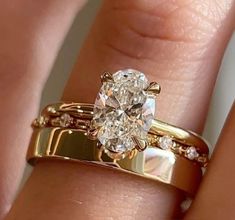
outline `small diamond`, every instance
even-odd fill
[[[166,150],[172,148],[173,146],[173,142],[172,138],[171,138],[168,136],[164,136],[160,137],[159,141],[159,145],[162,149]]]
[[[186,151],[185,155],[188,159],[193,160],[199,156],[199,155],[195,147],[191,146],[192,147],[189,147]]]
[[[36,119],[35,120],[33,123],[34,126],[39,127],[43,127],[47,124],[48,120],[48,118],[44,116],[40,116]]]
[[[60,121],[60,126],[63,127],[67,127],[71,124],[72,120],[71,116],[69,114],[65,113],[62,115],[61,114]]]
[[[51,106],[49,106],[48,108],[47,106],[47,110],[50,114],[51,113],[55,114],[56,112],[55,108]]]

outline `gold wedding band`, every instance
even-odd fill
[[[92,140],[88,139],[84,132],[78,129],[74,129],[55,127],[47,127],[45,128],[38,128],[34,130],[27,156],[28,162],[33,165],[39,161],[53,158],[65,160],[77,160],[84,163],[91,163],[111,167],[121,171],[141,176],[149,179],[153,179],[173,186],[183,191],[189,196],[193,196],[197,190],[199,184],[202,176],[202,171],[200,167],[197,163],[193,163],[185,158],[179,156],[170,151],[166,151],[155,147],[149,146],[146,150],[141,152],[135,150],[135,154],[131,155],[120,160],[113,159],[108,156],[101,149],[97,148],[97,140]]]
[[[209,151],[207,142],[201,137],[193,132],[182,129],[155,119],[154,119],[151,127],[147,137],[148,145],[150,145],[161,148],[165,150],[170,150],[175,153],[188,159],[199,163],[201,167],[206,167],[208,160],[208,155]],[[85,103],[66,103],[63,102],[59,103],[51,104],[44,108],[40,116],[32,123],[35,128],[52,127],[61,127],[77,129],[84,131],[87,135],[93,117],[93,113],[94,105]],[[194,154],[190,156],[190,149]],[[160,143],[165,142],[167,143]]]

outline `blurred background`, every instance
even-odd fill
[[[72,68],[75,62],[80,48],[85,37],[96,14],[96,12],[100,5],[101,0],[90,0],[83,10],[79,14],[76,19],[69,33],[59,54],[51,75],[46,85],[43,93],[41,103],[41,107],[53,102],[59,101],[65,84],[68,78]],[[213,145],[214,145],[216,141],[225,120],[227,114],[233,102],[235,95],[235,33],[225,54],[216,85],[213,97],[211,104],[207,122],[204,133],[205,138]]]

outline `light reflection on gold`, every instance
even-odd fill
[[[53,128],[43,128],[35,129],[31,141],[27,157],[29,163],[34,164],[42,158],[52,158],[72,160],[78,160],[81,162],[87,162],[112,167],[121,171],[130,173],[145,177],[150,179],[157,180],[176,187],[184,191],[189,195],[194,195],[200,182],[202,175],[201,167],[198,164],[188,160],[171,152],[154,147],[149,146],[145,151],[140,152],[136,151],[131,157],[126,157],[123,159],[116,161],[113,160],[97,147],[97,141],[88,139],[84,132],[74,129],[64,129],[57,127]]]

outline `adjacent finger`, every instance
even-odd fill
[[[1,2],[0,13],[0,70],[1,106],[0,113],[1,117],[0,130],[0,149],[1,153],[0,166],[0,220],[4,216],[9,209],[14,198],[17,189],[21,180],[23,171],[25,167],[25,155],[31,132],[30,123],[37,113],[42,89],[45,81],[50,71],[59,49],[67,31],[78,9],[84,1],[70,1],[70,3],[63,1],[32,1],[24,0],[22,1],[5,1]]]
[[[233,171],[234,164],[235,144],[235,140],[234,136],[235,132],[235,103],[228,117],[218,142],[208,170],[200,189],[195,201],[186,218],[187,219],[199,219],[203,220],[210,219],[215,219],[213,220],[225,219],[229,220],[235,218],[234,206],[235,200],[235,191],[234,187],[235,183],[235,174]]]
[[[232,1],[224,1],[220,4],[216,1],[153,1],[142,1],[105,1],[101,10],[82,50],[75,68],[65,91],[63,99],[81,102],[93,102],[99,87],[99,75],[105,70],[112,71],[129,67],[138,69],[148,74],[149,79],[159,81],[163,86],[162,98],[158,101],[160,119],[197,131],[201,131],[203,126],[205,116],[219,64],[226,44],[231,33],[231,23],[232,17],[230,13]],[[15,216],[22,216],[22,219],[38,217],[34,212],[26,213],[25,209],[35,195],[41,194],[44,190],[48,194],[37,199],[36,203],[30,205],[32,210],[36,208],[40,210],[46,210],[44,218],[55,216],[59,219],[92,218],[98,213],[98,219],[143,219],[145,215],[147,219],[165,219],[173,217],[181,199],[178,191],[166,186],[116,172],[110,172],[102,167],[96,168],[79,164],[61,163],[49,162],[37,165],[34,173],[26,185],[20,197],[17,201],[9,217],[11,220]],[[37,181],[46,177],[47,182],[51,182],[55,179],[58,183],[58,187],[50,191],[44,183],[38,188]],[[68,174],[69,179],[56,177],[61,171]],[[126,205],[130,205],[131,215],[126,209]],[[54,196],[61,205],[55,204]],[[106,188],[112,187],[112,194]],[[67,198],[67,190],[71,190]],[[49,209],[48,201],[52,204]],[[60,211],[60,215],[56,214]]]

